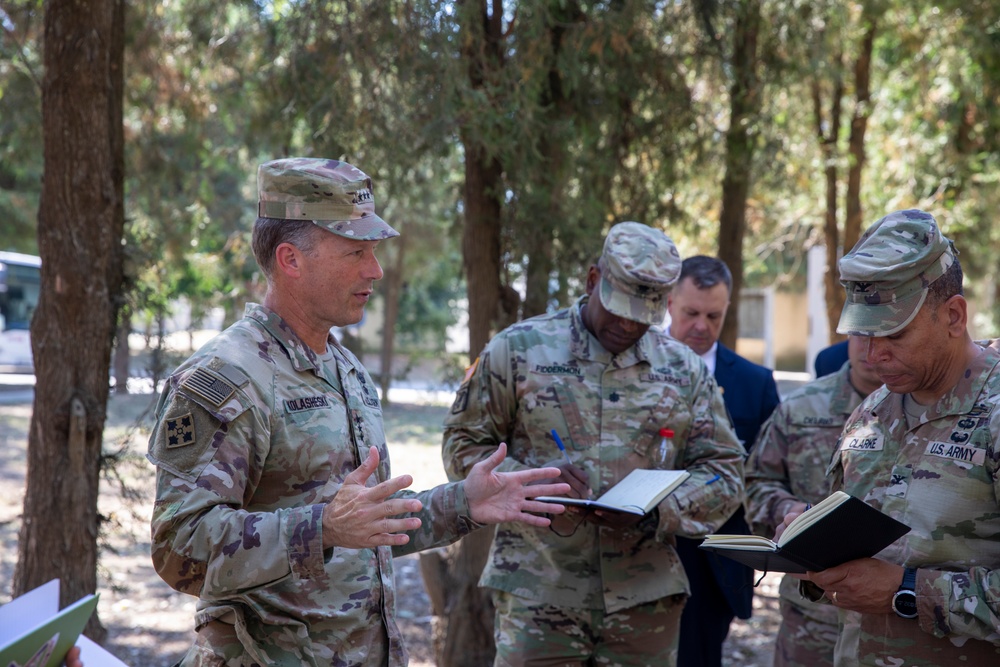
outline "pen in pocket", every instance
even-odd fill
[[[568,464],[572,465],[565,447],[560,437],[555,429],[551,429],[551,433],[559,449],[562,453],[565,460]]]

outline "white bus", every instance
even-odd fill
[[[33,368],[29,329],[32,316],[38,304],[40,289],[40,269],[41,261],[39,257],[18,253],[0,251],[0,371],[13,372],[30,372]]]

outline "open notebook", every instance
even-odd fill
[[[789,524],[777,542],[760,536],[716,534],[707,536],[699,547],[737,561],[760,571],[799,573],[823,570],[855,559],[873,556],[907,533],[910,528],[862,501],[841,491],[837,491],[812,508],[804,512]]]
[[[582,499],[559,496],[538,496],[536,500],[575,506],[583,506],[588,508],[645,515],[686,480],[690,473],[685,470],[635,469],[610,489],[596,499]]]

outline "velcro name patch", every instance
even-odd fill
[[[925,454],[975,465],[984,465],[986,450],[982,448],[953,443],[931,441],[926,447]]]
[[[884,439],[883,434],[869,433],[859,433],[844,437],[843,441],[841,445],[841,450],[860,451],[881,451],[884,447]]]
[[[582,376],[582,371],[580,367],[557,363],[549,364],[537,364],[533,367],[532,372],[545,375],[565,375]]]
[[[326,408],[330,406],[328,398],[324,395],[317,395],[290,399],[285,399],[284,404],[286,412],[291,413]]]

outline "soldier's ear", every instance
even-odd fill
[[[943,307],[949,332],[952,337],[961,337],[966,334],[968,322],[968,303],[962,295],[954,295],[944,302]]]
[[[289,277],[298,278],[302,276],[302,255],[301,250],[294,245],[286,242],[278,245],[275,251],[275,267],[277,271]]]
[[[591,265],[588,270],[586,282],[586,292],[589,296],[600,281],[600,271],[596,265]]]

